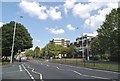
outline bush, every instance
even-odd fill
[[[103,54],[102,56],[103,60],[109,60],[110,58],[110,54]]]
[[[101,58],[101,56],[99,55],[94,55],[93,58],[93,60],[100,60]]]

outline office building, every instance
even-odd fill
[[[59,38],[54,38],[50,40],[50,43],[53,43],[64,46],[65,47],[69,47],[70,43],[70,40],[69,39]]]

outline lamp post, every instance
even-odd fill
[[[83,36],[83,32],[82,35],[82,45],[81,43],[82,51],[82,56],[84,60],[84,45],[83,42],[84,44],[83,38],[84,40]]]
[[[15,38],[16,28],[16,20],[14,26],[13,38],[12,45],[11,56],[10,63],[13,63],[13,59],[14,47]],[[23,16],[20,16],[20,18],[23,18]]]
[[[11,57],[10,63],[13,63],[13,58],[14,46],[15,37],[16,27],[16,21],[14,25],[14,26],[13,39],[12,44]]]

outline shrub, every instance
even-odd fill
[[[103,54],[102,57],[104,60],[109,60],[110,58],[110,54]]]
[[[93,60],[100,60],[101,58],[101,56],[99,55],[94,55],[93,58]]]

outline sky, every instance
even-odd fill
[[[105,20],[105,16],[110,13],[111,10],[118,7],[118,3],[116,3],[120,0],[90,0],[82,1],[82,0],[78,2],[78,0],[67,0],[63,2],[49,2],[45,2],[37,0],[20,0],[11,2],[8,0],[4,0],[4,2],[0,3],[3,6],[0,6],[1,7],[1,11],[0,15],[2,15],[2,19],[0,22],[0,28],[3,24],[8,23],[11,21],[15,21],[20,23],[24,25],[28,30],[33,39],[33,48],[37,47],[35,46],[44,47],[48,42],[49,44],[49,40],[53,38],[61,38],[70,39],[71,42],[75,42],[75,40],[77,37],[82,35],[82,33],[92,33],[96,32],[97,28],[99,28]],[[24,16],[23,17],[21,20],[20,16]]]

